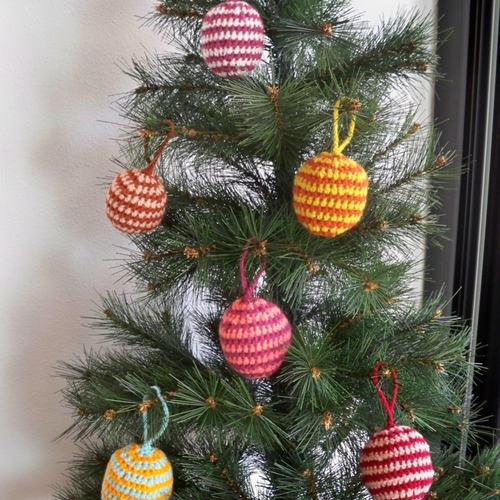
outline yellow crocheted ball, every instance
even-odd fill
[[[368,177],[363,168],[356,162],[343,155],[329,152],[323,152],[304,163],[295,175],[293,194],[293,206],[298,219],[310,233],[321,236],[332,237],[338,236],[356,225],[361,218],[366,204],[368,188]]]

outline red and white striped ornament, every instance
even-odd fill
[[[244,1],[238,0],[227,0],[213,7],[204,15],[201,30],[201,47],[203,59],[211,70],[219,76],[230,78],[237,78],[247,75],[255,68],[262,58],[263,48],[264,28],[262,20],[256,9]]]
[[[434,474],[429,447],[423,436],[414,429],[410,427],[394,424],[393,413],[398,387],[397,377],[394,369],[390,367],[393,380],[393,394],[389,404],[379,385],[378,372],[382,366],[389,366],[385,363],[381,362],[376,364],[372,373],[372,380],[375,386],[379,397],[387,413],[388,418],[386,427],[372,436],[366,444],[360,455],[360,469],[363,483],[375,500],[420,500],[424,498],[431,487]]]
[[[160,178],[154,172],[154,168],[164,148],[175,132],[173,123],[169,122],[171,130],[158,149],[154,157],[144,169],[129,169],[117,175],[108,189],[105,206],[107,216],[113,226],[123,232],[130,234],[140,234],[152,231],[161,223],[166,208],[167,200],[166,190]]]

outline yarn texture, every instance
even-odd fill
[[[323,152],[304,163],[295,175],[293,191],[293,206],[298,220],[311,234],[329,237],[335,237],[350,229],[358,223],[362,216],[366,205],[368,190],[368,177],[362,166],[342,154],[343,149],[348,145],[354,133],[355,121],[355,115],[353,111],[350,119],[347,136],[340,145],[338,126],[340,105],[344,101],[355,102],[349,98],[344,97],[335,102],[333,114],[333,148],[331,152]]]
[[[106,215],[115,228],[125,233],[132,234],[146,233],[154,230],[160,225],[166,209],[167,201],[167,196],[165,188],[161,180],[153,171],[157,161],[174,132],[173,122],[170,122],[171,130],[158,149],[154,157],[144,169],[129,169],[117,175],[108,189],[105,203]]]
[[[294,197],[293,204],[297,218],[309,232],[316,235],[334,237],[339,235],[355,226],[361,218],[366,204],[368,188],[368,179],[366,173],[362,167],[354,161],[343,155],[327,152],[323,152],[304,163],[295,176],[293,193]]]
[[[141,445],[133,444],[115,451],[108,463],[102,487],[101,496],[102,500],[133,500],[137,499],[158,500],[166,499],[172,494],[173,486],[173,477],[171,465],[165,454],[161,450],[154,448],[148,453],[141,452]]]
[[[376,365],[372,374],[372,379],[388,416],[387,426],[372,436],[366,444],[361,453],[360,460],[360,470],[363,483],[375,500],[420,500],[425,497],[432,484],[434,473],[428,444],[420,433],[410,427],[394,424],[393,413],[397,392],[397,380],[395,372],[391,367],[393,379],[393,395],[389,404],[378,384],[378,371],[380,367],[387,364],[381,362]]]
[[[263,49],[264,25],[256,9],[244,1],[236,0],[228,0],[208,10],[203,18],[201,32],[201,45],[202,55],[209,68],[216,74],[223,77],[234,78],[245,76],[251,72],[261,60]]]
[[[424,438],[416,430],[405,426],[395,425],[374,434],[366,444],[360,456],[360,468],[364,484],[375,500],[419,500],[425,497],[431,486],[434,474],[428,445]]]
[[[219,328],[219,337],[223,353],[227,362],[232,369],[246,378],[253,379],[267,377],[274,373],[281,365],[291,341],[292,333],[288,319],[276,305],[264,299],[251,296],[253,291],[265,267],[265,260],[263,263],[253,282],[248,287],[244,271],[244,262],[248,252],[248,244],[240,260],[240,273],[244,295],[233,303],[223,314]]]
[[[160,178],[146,169],[139,170],[127,170],[119,174],[113,181],[108,191],[106,199],[106,214],[113,225],[120,231],[131,234],[147,233],[157,228],[161,222],[165,212],[167,203],[166,191]]]
[[[113,453],[107,465],[101,489],[101,500],[166,500],[171,496],[173,489],[173,477],[171,465],[163,451],[152,446],[153,441],[159,438],[163,433],[168,425],[169,415],[168,408],[159,388],[153,386],[164,412],[164,420],[162,426],[154,437],[148,438],[148,429],[147,410],[143,414],[144,436],[143,444],[132,444],[119,449]]]

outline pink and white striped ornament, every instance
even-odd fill
[[[383,362],[379,362],[374,368],[372,374],[372,380],[388,416],[386,427],[372,436],[366,444],[361,453],[360,460],[360,469],[363,483],[375,500],[423,500],[432,485],[434,471],[431,460],[429,447],[423,436],[411,427],[393,424],[393,411],[396,400],[398,385],[395,370],[390,366],[393,382],[393,394],[389,404],[379,385],[378,370],[383,366],[388,366]]]
[[[239,263],[243,292],[243,296],[232,303],[224,313],[219,326],[219,337],[224,357],[231,368],[241,375],[249,379],[256,379],[270,376],[281,366],[292,337],[291,327],[287,318],[275,304],[266,300],[252,295],[254,289],[267,263],[263,261],[260,269],[253,281],[248,286],[244,270],[244,262],[249,250],[248,246],[251,240],[249,240]]]
[[[217,75],[229,78],[237,78],[249,74],[257,65],[262,58],[263,48],[264,28],[262,20],[255,8],[242,0],[228,0],[210,9],[203,17],[201,32],[201,45],[202,55],[209,68]]]

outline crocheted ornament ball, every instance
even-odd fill
[[[161,180],[154,172],[155,166],[166,145],[174,135],[175,129],[173,122],[167,119],[170,130],[160,145],[152,159],[145,168],[127,170],[117,175],[108,189],[105,206],[108,219],[120,231],[131,234],[138,234],[150,232],[160,225],[166,208],[167,196],[165,188]]]
[[[388,417],[386,427],[372,436],[363,448],[360,457],[360,470],[363,484],[375,500],[422,500],[431,487],[434,475],[429,446],[421,434],[411,427],[393,424],[393,412],[398,387],[395,371],[391,368],[393,379],[393,395],[389,404],[378,384],[378,369],[386,363],[381,362],[376,365],[372,373],[372,378]]]
[[[210,9],[203,18],[201,30],[201,48],[204,61],[213,72],[221,77],[235,78],[247,75],[254,69],[261,59],[263,51],[263,45],[264,29],[262,20],[255,8],[243,1],[237,0],[226,0],[226,1]]]
[[[331,152],[323,152],[313,158],[306,161],[298,171],[294,179],[293,198],[293,205],[298,220],[310,233],[321,236],[334,237],[339,235],[350,229],[358,223],[362,216],[367,201],[368,185],[367,174],[359,164],[344,155]]]
[[[250,242],[255,238],[251,237],[248,242],[239,262],[240,277],[243,291],[243,296],[232,303],[222,316],[219,327],[219,338],[224,357],[231,368],[238,373],[246,378],[253,379],[268,377],[280,367],[291,341],[292,333],[290,324],[287,318],[276,305],[264,299],[255,297],[252,294],[266,266],[265,256],[253,281],[248,286],[245,271],[245,260],[248,254]]]
[[[141,450],[141,445],[133,444],[115,451],[107,465],[101,491],[101,500],[136,500],[140,499],[157,500],[164,500],[171,496],[173,488],[173,477],[171,464],[164,453],[159,448],[153,448],[147,453]]]
[[[400,499],[411,500],[420,500],[425,497],[432,484],[434,473],[428,444],[422,436],[414,429],[406,426],[395,425],[384,429],[374,434],[367,443],[361,453],[360,462],[360,467],[363,483],[375,500],[396,500]]]
[[[225,312],[220,322],[219,331],[221,347],[226,360],[233,370],[250,380],[269,376],[277,370],[282,363],[291,340],[291,328],[287,318],[276,305],[262,298],[244,296],[236,300]]]
[[[131,234],[147,233],[158,227],[161,222],[166,209],[167,197],[164,186],[160,178],[147,169],[135,170],[127,170],[119,174],[113,181],[108,190],[105,204],[107,217],[118,230]]]
[[[171,496],[173,489],[173,477],[171,465],[164,452],[152,445],[155,440],[159,439],[166,429],[169,421],[169,411],[165,400],[158,386],[153,386],[164,414],[163,421],[155,436],[149,436],[148,410],[144,411],[142,415],[144,429],[143,444],[132,444],[119,449],[113,453],[107,465],[101,488],[101,500],[166,500]],[[144,401],[148,400],[146,395]]]

